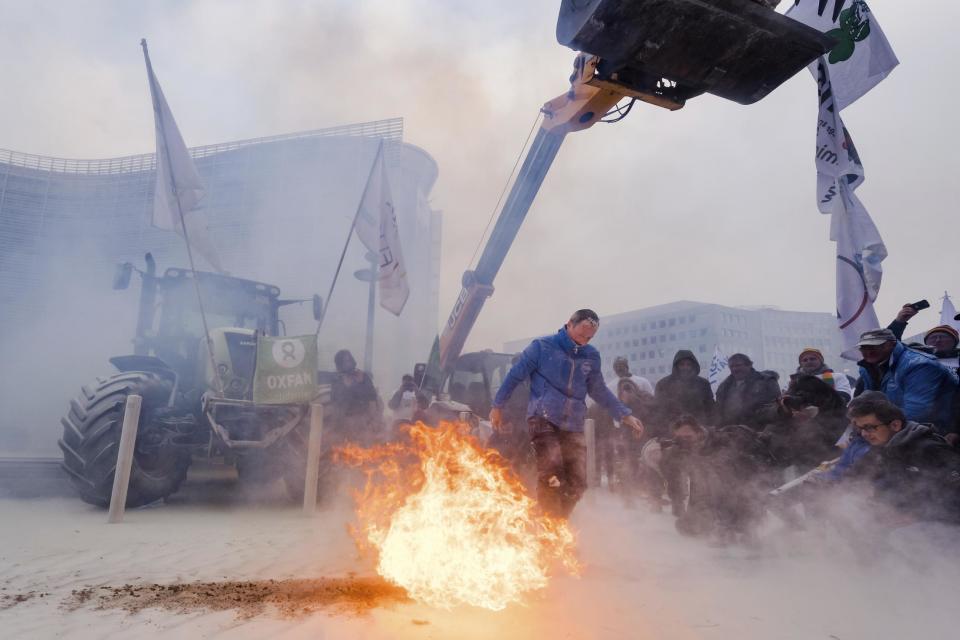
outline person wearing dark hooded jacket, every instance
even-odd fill
[[[929,425],[908,421],[903,410],[878,392],[866,392],[851,402],[848,413],[854,427],[872,448],[853,467],[853,477],[867,480],[872,485],[876,500],[893,511],[898,517],[916,521],[933,521],[960,523],[960,451],[952,447]]]
[[[672,373],[657,382],[655,392],[657,420],[653,423],[663,432],[674,421],[682,415],[693,416],[700,424],[709,425],[714,424],[716,407],[710,383],[700,375],[701,366],[691,350],[678,350],[673,359]],[[663,435],[663,433],[656,433],[650,435]]]

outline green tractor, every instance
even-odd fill
[[[282,477],[292,497],[303,496],[309,416],[309,403],[262,404],[254,402],[254,377],[259,336],[278,336],[286,331],[278,312],[281,307],[307,300],[282,300],[277,286],[211,273],[193,271],[171,267],[157,277],[155,261],[148,252],[145,271],[138,270],[142,284],[133,354],[109,359],[118,372],[82,388],[80,396],[70,402],[69,412],[62,419],[63,435],[58,443],[64,455],[62,465],[85,502],[104,507],[109,505],[126,398],[133,393],[143,398],[126,506],[135,507],[168,497],[179,489],[194,456],[219,457],[236,466],[241,481],[261,484]],[[127,289],[134,269],[130,263],[118,266],[113,289]],[[197,300],[197,286],[202,293],[212,351],[205,345],[204,328]],[[323,303],[314,295],[313,314],[318,318]]]

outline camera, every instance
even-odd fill
[[[783,406],[790,411],[802,411],[808,404],[801,396],[785,394],[782,397]]]

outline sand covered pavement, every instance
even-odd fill
[[[344,525],[351,516],[348,505],[334,506],[307,519],[295,507],[261,503],[184,501],[128,512],[124,524],[105,525],[106,513],[70,499],[0,500],[0,632],[4,638],[266,638],[742,638],[852,639],[859,638],[950,638],[954,623],[952,577],[956,574],[957,558],[945,559],[940,567],[915,568],[895,555],[855,559],[825,548],[822,539],[784,534],[755,550],[712,548],[702,542],[678,538],[670,517],[622,507],[616,499],[604,494],[587,497],[573,518],[585,571],[581,578],[557,577],[544,592],[531,596],[528,604],[494,612],[470,608],[442,611],[408,601],[403,592],[379,580],[367,561],[359,559]]]

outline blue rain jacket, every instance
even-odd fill
[[[601,360],[599,352],[590,345],[579,346],[570,337],[565,328],[561,328],[556,334],[536,339],[523,351],[519,360],[509,371],[494,400],[494,407],[502,408],[516,387],[528,377],[531,381],[531,392],[526,417],[540,416],[565,431],[582,432],[586,411],[585,399],[588,395],[618,419],[631,415],[631,410],[621,403],[605,385],[601,371]]]
[[[932,355],[910,349],[899,341],[890,356],[888,368],[880,383],[879,388],[875,388],[873,380],[861,362],[860,371],[865,390],[873,390],[883,392],[890,401],[901,408],[909,421],[933,424],[940,432],[950,427],[951,403],[958,386],[957,374],[942,364]]]

